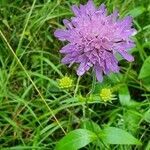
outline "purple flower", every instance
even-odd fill
[[[69,67],[74,63],[80,64],[77,70],[77,75],[81,76],[92,67],[94,68],[98,80],[101,81],[103,80],[103,74],[108,74],[111,72],[118,72],[119,70],[118,62],[115,56],[117,52],[128,61],[132,61],[135,59],[127,53],[128,50],[134,47],[134,43],[130,38],[136,30],[132,28],[132,18],[128,16],[123,19],[118,19],[118,12],[114,11],[111,15],[107,15],[107,11],[104,4],[103,4],[98,8],[95,7],[92,0],[89,0],[86,5],[80,5],[80,7],[76,6],[77,5],[72,6],[72,10],[76,17],[72,17],[70,21],[65,19],[64,18],[63,22],[66,27],[65,29],[57,29],[54,34],[59,40],[64,41],[68,41],[68,44],[61,49],[61,53],[65,54],[65,56],[62,60],[62,63],[66,64],[70,64]]]

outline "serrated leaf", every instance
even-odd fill
[[[96,134],[88,130],[84,129],[77,129],[73,131],[72,131],[69,133],[58,142],[56,146],[56,150],[76,150],[81,148],[87,145],[91,142],[95,140],[97,136],[96,135]]]
[[[145,78],[149,76],[150,76],[150,55],[144,62],[140,71],[138,79],[139,78],[140,79]]]
[[[105,143],[112,144],[121,144],[126,145],[124,144],[131,145],[138,145],[142,143],[137,139],[131,135],[131,134],[126,131],[119,128],[113,127],[106,127],[103,131],[104,137],[103,135],[102,139]]]

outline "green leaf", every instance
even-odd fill
[[[81,124],[83,128],[91,131],[96,133],[101,132],[102,129],[101,129],[99,125],[92,121],[87,119],[83,120],[83,123]]]
[[[131,100],[130,94],[128,88],[128,87],[125,83],[124,85],[120,87],[119,92],[119,98],[121,105],[126,106],[128,106],[130,103],[130,98]]]
[[[142,81],[143,85],[147,88],[148,91],[150,91],[150,77],[145,77],[147,78],[143,78]]]
[[[121,81],[123,77],[124,76],[120,73],[110,73],[108,76],[108,77],[114,84],[118,84],[120,81],[121,83]]]
[[[85,146],[96,139],[97,138],[96,134],[88,130],[84,129],[77,129],[73,131],[72,131],[69,133],[58,142],[56,146],[56,150],[76,150],[81,148]]]
[[[149,76],[150,76],[150,55],[144,62],[139,74],[139,78],[138,76],[139,79],[145,78]]]
[[[124,125],[126,128],[126,130],[130,131],[131,134],[136,135],[139,129],[139,124],[142,117],[142,114],[138,111],[134,109],[131,109],[127,108],[125,112],[124,110],[124,114],[122,119],[124,120]],[[135,107],[135,108],[139,108],[137,107],[139,106]]]
[[[139,7],[137,7],[135,8],[130,11],[129,10],[129,14],[128,12],[127,15],[131,15],[133,18],[137,17],[143,13],[144,13],[146,9],[144,8],[146,7],[141,6]]]
[[[150,108],[149,110],[145,112],[144,116],[144,120],[148,122],[149,124],[150,122]]]
[[[149,141],[145,149],[146,150],[150,150],[150,141]]]
[[[114,127],[106,127],[103,131],[104,137],[103,135],[102,139],[105,143],[112,144],[121,144],[125,145],[123,144],[132,145],[138,145],[142,143],[137,139],[134,137],[129,133],[124,130]]]

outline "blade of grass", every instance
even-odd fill
[[[30,76],[26,70],[17,56],[12,48],[8,42],[6,38],[0,29],[0,34],[3,39],[7,45],[10,51],[11,51],[15,58],[17,62],[23,70],[30,81],[41,98],[42,100],[45,104],[48,109],[59,126],[63,132],[65,135],[66,133],[64,129],[61,125],[56,117],[53,112],[53,111],[48,105],[43,96],[39,90]]]

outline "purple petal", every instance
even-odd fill
[[[71,44],[67,44],[67,45],[63,47],[60,51],[60,53],[71,53],[76,51],[77,47],[75,45]]]
[[[66,19],[64,19],[63,22],[65,26],[69,29],[72,29],[73,27],[71,22]]]
[[[72,62],[73,60],[74,62],[74,58],[70,55],[69,54],[67,55],[60,61],[64,64],[68,64]]]
[[[117,20],[119,14],[117,10],[115,10],[112,14],[107,17],[108,22],[113,23],[115,23]]]
[[[80,16],[80,8],[79,10],[78,6],[74,5],[72,6],[72,10],[76,16]]]
[[[130,29],[132,25],[132,17],[128,16],[123,19],[119,21],[118,22],[118,26],[123,29]]]
[[[77,70],[77,74],[78,76],[82,76],[85,72],[86,71],[85,68],[85,63],[81,63],[78,68]]]
[[[98,9],[97,13],[99,13],[105,15],[107,14],[107,11],[105,7],[105,4],[101,4],[99,8]]]
[[[97,79],[100,83],[101,82],[103,81],[102,69],[98,66],[95,66],[95,70]]]
[[[128,51],[122,50],[117,50],[120,54],[120,55],[130,62],[134,61],[134,57],[131,55],[126,52]]]
[[[130,37],[134,32],[135,34],[135,30],[133,29],[126,29],[128,30],[124,29],[123,30],[121,33],[121,37],[122,35],[123,39],[128,39],[128,37]]]
[[[110,67],[112,72],[119,72],[118,62],[114,56],[113,55],[110,59],[110,64],[111,62]]]
[[[54,33],[55,37],[59,38],[59,40],[63,41],[67,40],[69,36],[69,32],[66,30],[61,29],[57,29]]]
[[[112,16],[114,23],[117,19],[119,15],[118,10],[115,10],[112,15]]]
[[[89,0],[86,6],[86,8],[87,12],[85,13],[90,14],[91,14],[95,12],[96,10],[95,6],[93,2],[93,0]]]
[[[114,43],[113,46],[114,49],[124,49],[128,50],[134,47],[135,47],[135,46],[134,42],[130,41],[128,42],[124,42]]]

